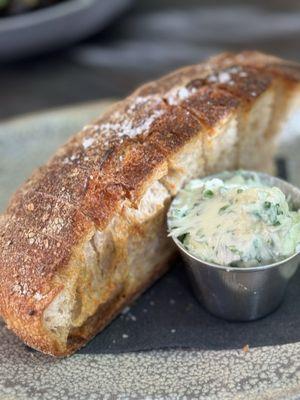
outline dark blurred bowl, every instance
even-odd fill
[[[71,43],[84,38],[106,27],[112,19],[118,15],[130,4],[132,0],[68,0],[45,8],[14,16],[0,18],[0,61],[6,61],[40,53],[45,51],[57,49]]]

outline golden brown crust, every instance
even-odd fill
[[[220,121],[221,121],[233,113],[239,107],[240,103],[238,99],[230,93],[218,88],[206,85],[194,90],[192,94],[181,102],[181,106],[192,111],[206,127],[212,128]]]
[[[48,338],[41,322],[42,314],[44,310],[52,300],[61,288],[57,286],[53,286],[49,277],[49,271],[54,275],[56,267],[66,265],[66,259],[69,250],[62,243],[39,232],[33,232],[24,227],[19,225],[10,218],[3,221],[0,228],[1,246],[0,307],[1,314],[6,321],[9,327],[15,332],[24,340],[28,339],[33,347],[36,341],[36,347],[48,342]]]
[[[77,249],[97,229],[104,229],[126,199],[134,206],[150,183],[166,174],[169,158],[194,137],[203,132],[210,134],[217,123],[233,113],[239,107],[247,107],[278,79],[292,85],[299,82],[300,76],[298,65],[254,52],[247,52],[237,55],[227,54],[211,59],[207,63],[184,68],[143,86],[122,102],[118,103],[102,117],[86,127],[59,149],[49,162],[34,173],[12,198],[4,216],[0,220],[0,313],[12,329],[30,346],[52,354],[63,355],[43,326],[42,313],[61,289],[61,285],[52,278],[66,268]],[[128,294],[128,299],[111,305],[108,312],[89,327],[84,342],[97,333],[134,294]],[[80,345],[73,345],[63,354],[69,354]]]
[[[252,106],[253,102],[273,84],[275,78],[279,75],[266,66],[269,56],[264,56],[259,57],[260,62],[255,63],[254,60],[259,58],[250,51],[248,56],[243,54],[235,55],[229,53],[225,53],[211,59],[203,64],[186,67],[167,75],[155,82],[151,82],[143,86],[134,93],[138,96],[147,95],[162,96],[167,104],[180,106],[191,112],[199,121],[203,125],[207,128],[213,128],[217,123],[230,116],[239,107],[248,108]],[[275,58],[270,57],[273,64]],[[240,62],[239,56],[244,61]],[[245,62],[249,57],[249,63]],[[265,64],[261,64],[264,58]],[[208,134],[213,133],[209,129]]]
[[[143,95],[147,94],[163,96],[168,102],[174,103],[174,101],[179,102],[192,93],[196,93],[196,90],[206,86],[210,88],[217,87],[225,90],[244,101],[250,101],[256,98],[270,86],[272,79],[272,75],[266,67],[268,56],[264,56],[265,64],[253,62],[254,56],[250,57],[250,51],[249,56],[249,62],[247,63],[247,56],[243,57],[244,52],[239,55],[234,55],[226,53],[209,60],[204,64],[190,66],[174,72],[164,77],[157,81],[145,85],[136,91],[136,95]],[[188,91],[183,91],[184,88]]]
[[[284,60],[280,58],[255,51],[245,51],[237,54],[229,53],[224,53],[211,59],[211,62],[222,68],[227,68],[233,65],[240,65],[244,67],[250,67],[269,75],[274,79],[279,79],[287,87],[292,87],[299,84],[300,78],[300,70],[299,63],[291,61]]]

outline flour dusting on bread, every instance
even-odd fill
[[[46,165],[37,170],[13,196],[4,216],[0,216],[0,313],[10,328],[30,346],[46,353],[59,356],[69,355],[85,344],[102,329],[126,306],[166,271],[168,262],[174,254],[174,249],[166,231],[166,213],[171,199],[189,179],[228,169],[240,168],[262,170],[270,170],[278,134],[292,107],[300,98],[300,68],[295,64],[256,52],[246,52],[239,54],[224,53],[202,64],[186,67],[141,87],[127,98],[113,106],[107,113],[88,125],[59,149]]]

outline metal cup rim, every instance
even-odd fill
[[[286,258],[280,260],[273,263],[268,264],[264,264],[253,267],[235,267],[216,264],[199,258],[194,255],[187,250],[177,238],[176,239],[171,233],[170,236],[179,249],[188,256],[198,262],[206,265],[210,267],[222,270],[228,272],[245,272],[243,273],[261,271],[273,268],[279,267],[289,261],[298,256],[300,252],[296,252]],[[254,174],[262,177],[267,180],[274,180],[282,183],[283,185],[290,186],[291,189],[298,192],[300,197],[300,190],[299,188],[284,180],[277,177],[272,176],[268,174],[256,171],[246,170],[237,170],[233,171],[224,171],[220,173],[213,174],[199,179],[207,179],[220,178],[224,175],[228,177],[233,175],[237,172],[248,175]],[[167,220],[169,229],[169,217]],[[173,205],[171,203],[170,207]]]
[[[222,270],[228,272],[241,272],[245,273],[250,272],[255,272],[269,269],[277,267],[279,267],[287,262],[288,262],[299,255],[299,252],[297,252],[288,257],[273,263],[269,264],[261,265],[254,267],[238,267],[226,266],[217,264],[204,260],[201,259],[195,256],[184,248],[181,243],[178,239],[171,236],[173,240],[178,247],[183,252],[188,256],[198,262],[206,265],[206,266]]]

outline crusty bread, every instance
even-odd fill
[[[245,52],[237,55],[225,53],[203,64],[187,67],[141,87],[123,101],[116,104],[107,113],[69,140],[44,166],[37,170],[13,196],[4,215],[0,218],[0,312],[9,327],[31,347],[56,356],[64,356],[76,351],[112,320],[121,310],[165,271],[175,249],[166,234],[166,212],[171,199],[188,179],[226,169],[241,167],[250,169],[271,170],[275,140],[294,103],[298,101],[300,72],[297,65],[255,52]]]

